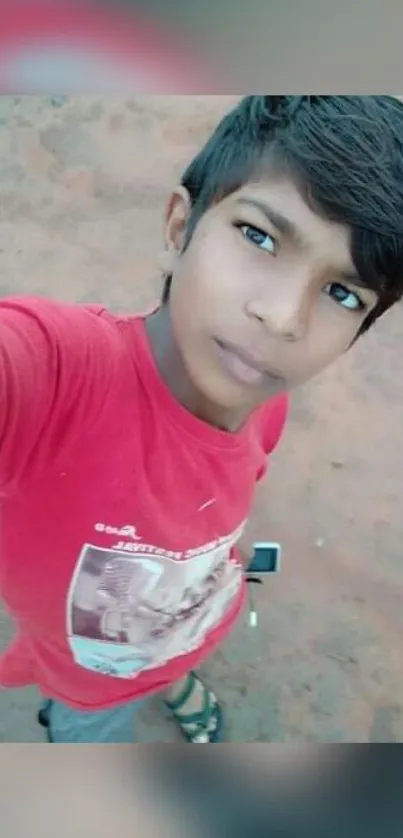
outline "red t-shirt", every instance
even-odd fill
[[[226,433],[199,420],[176,401],[160,377],[150,349],[143,317],[116,317],[102,308],[71,306],[37,299],[15,298],[0,302],[0,593],[17,626],[15,640],[0,660],[0,685],[9,686],[37,685],[44,694],[80,709],[104,709],[161,689],[200,663],[227,635],[238,615],[245,595],[242,574],[234,547],[250,511],[256,480],[264,474],[266,457],[278,441],[285,419],[288,399],[282,395],[258,410],[238,433]]]

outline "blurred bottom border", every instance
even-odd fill
[[[227,745],[215,750],[193,751],[183,746],[156,745],[108,746],[81,745],[48,747],[31,745],[1,745],[0,750],[0,806],[2,833],[9,838],[57,835],[62,838],[80,838],[89,832],[101,838],[114,834],[122,838],[144,834],[149,838],[208,836],[239,838],[258,838],[271,835],[286,838],[357,836],[394,838],[400,835],[403,811],[401,790],[403,778],[403,752],[399,745]]]

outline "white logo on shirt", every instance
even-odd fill
[[[105,533],[111,535],[118,535],[137,541],[141,540],[140,536],[137,533],[137,528],[132,525],[126,525],[120,528],[119,527],[115,527],[101,523],[97,523],[94,528],[96,532],[101,533]]]

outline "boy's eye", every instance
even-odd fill
[[[339,283],[330,283],[324,287],[324,292],[327,294],[340,305],[347,309],[354,311],[362,310],[366,308],[365,304],[358,295]]]
[[[276,243],[273,237],[260,229],[251,225],[243,224],[238,226],[239,228],[246,239],[261,249],[266,251],[274,255],[276,252]]]

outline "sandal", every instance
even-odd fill
[[[164,700],[165,706],[170,710],[181,729],[183,735],[188,742],[194,744],[220,743],[223,723],[223,716],[222,711],[213,693],[209,691],[194,672],[190,672],[187,681],[179,697],[174,701]],[[195,689],[196,683],[200,683],[203,688],[203,706],[201,710],[188,714],[180,712],[185,705]]]
[[[46,700],[43,704],[38,712],[37,717],[38,722],[46,731],[47,740],[49,743],[53,743],[53,741],[50,729],[50,714],[51,708],[53,703],[52,700]]]

